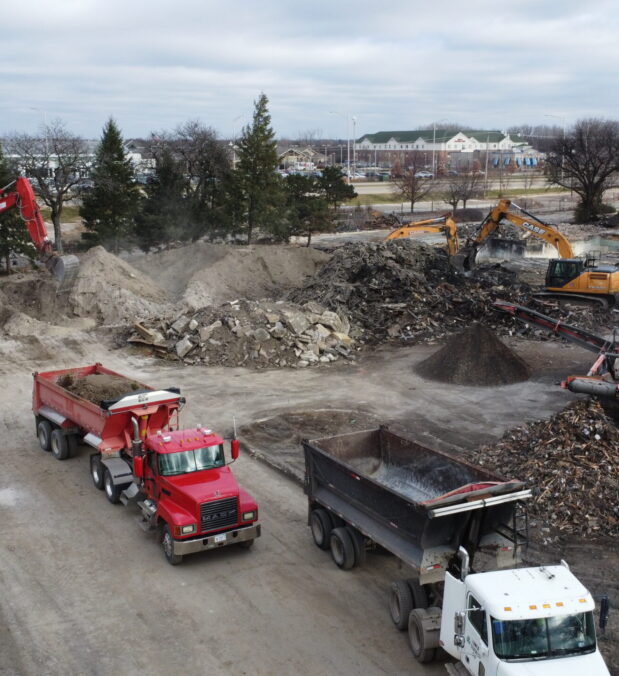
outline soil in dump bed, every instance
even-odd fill
[[[139,384],[124,377],[105,374],[93,374],[82,377],[76,377],[70,374],[68,374],[59,378],[58,385],[68,390],[73,394],[83,398],[98,405],[101,401],[117,399],[141,388]]]
[[[477,323],[462,333],[452,336],[442,348],[416,366],[416,370],[419,375],[430,379],[448,383],[476,386],[490,386],[510,384],[527,380],[531,374],[527,363],[499,340],[489,328]]]

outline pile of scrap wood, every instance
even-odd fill
[[[606,416],[600,404],[592,400],[575,402],[548,420],[542,420],[508,431],[498,443],[480,448],[474,461],[495,470],[505,477],[523,480],[536,491],[528,511],[540,528],[548,528],[556,535],[619,535],[619,431],[613,421]]]

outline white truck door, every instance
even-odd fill
[[[490,676],[490,674],[486,674],[486,667],[488,656],[488,632],[487,615],[473,595],[469,593],[467,599],[467,617],[465,625],[465,644],[461,654],[461,660],[469,672],[474,676]]]

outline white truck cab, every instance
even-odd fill
[[[504,570],[463,575],[461,580],[446,572],[439,644],[450,656],[457,658],[468,673],[474,676],[571,676],[609,676],[609,672],[597,647],[593,613],[594,599],[563,561],[562,565]]]

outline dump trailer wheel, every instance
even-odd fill
[[[408,579],[407,582],[410,588],[412,596],[413,602],[412,608],[420,608],[425,609],[429,607],[429,603],[428,598],[426,591],[422,585],[420,585],[418,581],[414,579]]]
[[[52,431],[50,446],[52,455],[58,460],[64,460],[68,458],[70,453],[69,443],[66,436],[60,428],[57,428]]]
[[[364,536],[357,529],[350,525],[346,525],[346,529],[351,537],[353,544],[355,555],[355,566],[362,566],[366,560],[366,552]]]
[[[74,457],[77,455],[78,439],[77,434],[70,434],[65,436],[67,441],[69,454],[68,457]]]
[[[95,486],[98,490],[103,490],[104,484],[104,468],[102,463],[100,454],[95,453],[90,455],[90,470],[92,479]]]
[[[109,502],[113,504],[117,504],[119,502],[121,493],[124,488],[124,486],[114,484],[112,476],[110,472],[107,468],[104,468],[103,485],[106,496]]]
[[[329,542],[332,558],[338,567],[345,570],[349,570],[355,566],[355,553],[352,539],[346,527],[339,527],[332,530],[329,538]]]
[[[311,512],[310,519],[310,526],[315,544],[321,549],[326,550],[330,547],[329,539],[333,526],[329,513],[325,509],[317,508]]]
[[[181,563],[184,556],[173,553],[174,541],[171,533],[168,524],[164,522],[161,535],[161,542],[164,553],[167,560],[171,565],[177,565]]]
[[[422,608],[416,608],[410,612],[408,624],[408,632],[411,649],[415,658],[421,663],[428,663],[435,659],[439,638],[440,617],[441,611],[437,608],[424,609]]]
[[[392,620],[398,630],[402,631],[408,628],[409,622],[409,616],[413,608],[413,596],[409,584],[404,580],[395,580],[391,585],[389,599],[389,609]]]
[[[48,420],[44,419],[39,419],[37,423],[37,435],[41,449],[46,452],[51,452],[51,437],[53,429],[51,424]]]

